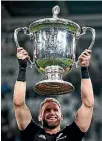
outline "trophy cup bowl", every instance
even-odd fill
[[[59,6],[55,6],[52,10],[53,14],[53,18],[46,18],[35,21],[29,25],[29,28],[25,27],[17,28],[14,33],[14,39],[17,47],[20,47],[18,43],[17,36],[19,31],[23,30],[26,35],[30,37],[31,40],[33,40],[33,61],[29,60],[32,66],[34,63],[38,71],[46,76],[46,80],[41,81],[36,83],[34,87],[35,92],[42,95],[58,95],[67,94],[71,93],[74,89],[74,86],[69,82],[62,80],[63,76],[67,74],[72,70],[73,66],[76,62],[75,63],[76,45],[76,41],[83,35],[85,35],[86,31],[86,30],[90,30],[92,33],[92,41],[89,47],[89,49],[91,49],[94,43],[95,39],[95,31],[93,28],[89,27],[82,27],[83,32],[81,34],[81,29],[79,25],[76,23],[72,21],[65,19],[58,18],[58,15],[60,11],[60,7]]]

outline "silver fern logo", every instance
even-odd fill
[[[46,140],[46,139],[45,135],[41,135],[43,134],[37,136],[39,136],[39,137],[45,140]]]
[[[63,134],[64,133],[60,133],[56,139],[56,141],[66,138],[66,136],[62,136]]]

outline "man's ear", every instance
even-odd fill
[[[39,113],[38,120],[38,121],[42,121],[42,117]]]

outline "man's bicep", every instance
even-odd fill
[[[82,132],[86,132],[88,129],[90,125],[92,117],[93,109],[93,107],[88,107],[83,104],[82,105],[78,110],[75,118],[75,122]]]
[[[27,104],[25,104],[21,106],[14,106],[16,119],[18,127],[20,130],[24,130],[30,122],[32,118],[29,108],[25,105]]]

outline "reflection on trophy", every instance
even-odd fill
[[[34,22],[29,25],[29,28],[25,27],[23,27],[15,29],[14,35],[14,39],[17,47],[20,47],[18,42],[17,37],[19,31],[24,31],[25,34],[32,40],[33,40],[34,45],[33,46],[33,61],[29,60],[32,66],[34,63],[39,72],[46,75],[46,80],[41,81],[37,83],[34,87],[34,90],[38,93],[44,95],[55,95],[66,94],[70,93],[74,90],[74,86],[70,83],[62,80],[63,76],[69,73],[76,62],[75,63],[76,45],[76,41],[83,35],[85,35],[86,31],[89,30],[92,32],[92,40],[90,45],[88,49],[91,49],[94,43],[95,39],[95,31],[93,28],[89,27],[82,27],[83,32],[81,34],[81,29],[79,25],[76,23],[72,21],[66,19],[58,18],[58,15],[60,11],[60,7],[59,6],[55,6],[52,10],[53,14],[53,18],[46,18],[38,20]]]

